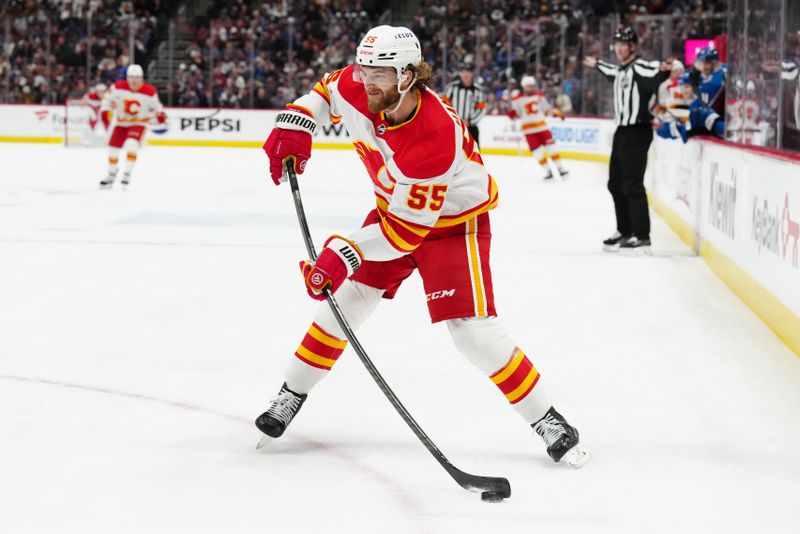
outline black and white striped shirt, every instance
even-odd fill
[[[445,95],[460,117],[474,126],[486,113],[486,98],[484,89],[481,85],[474,83],[470,86],[465,86],[459,79],[447,85],[445,89]]]
[[[657,90],[659,85],[669,77],[670,71],[659,71],[660,61],[647,61],[638,57],[626,65],[614,65],[601,60],[597,60],[597,69],[608,79],[613,82],[614,112],[615,124],[619,126],[628,126],[642,124],[649,124],[652,118],[649,108],[649,103],[653,94]]]

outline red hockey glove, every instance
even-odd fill
[[[330,291],[335,293],[345,279],[351,276],[360,266],[362,262],[362,255],[355,245],[342,237],[334,235],[327,240],[321,253],[314,264],[307,261],[301,261],[300,266],[309,296],[317,300],[325,300],[323,289],[327,287]]]
[[[288,107],[277,115],[275,126],[264,144],[263,149],[269,158],[270,162],[270,173],[274,183],[278,185],[285,180],[283,176],[284,161],[288,158],[294,158],[294,171],[299,175],[303,173],[307,161],[311,154],[312,136],[317,126],[315,121],[309,113],[298,107]]]
[[[111,121],[112,115],[110,110],[105,110],[101,112],[101,119],[104,126],[107,130],[109,128]]]
[[[156,119],[159,124],[165,124],[167,120],[167,116],[165,112],[161,111],[156,114]]]

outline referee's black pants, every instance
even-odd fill
[[[641,239],[649,239],[650,229],[650,222],[647,198],[644,185],[644,176],[647,163],[647,153],[653,137],[651,124],[638,124],[638,125],[618,127],[614,135],[610,163],[608,187],[614,201],[617,229],[623,236],[633,235]]]
[[[480,146],[479,139],[479,129],[477,125],[471,124],[467,127],[467,128],[473,138],[478,146]]]

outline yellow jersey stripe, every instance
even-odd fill
[[[473,279],[474,291],[476,302],[476,310],[477,316],[485,316],[486,312],[485,299],[483,293],[483,289],[476,231],[476,220],[474,217],[467,222],[470,262]]]
[[[392,243],[397,248],[404,251],[410,252],[414,251],[417,247],[409,243],[400,236],[397,233],[388,223],[388,219],[382,216],[380,223],[385,235]]]

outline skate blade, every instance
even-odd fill
[[[643,246],[635,248],[621,248],[623,255],[630,256],[652,256],[653,254],[652,250],[650,246]]]
[[[256,450],[262,452],[266,452],[270,449],[272,444],[275,442],[275,438],[269,436],[264,435],[260,439],[256,446]]]
[[[621,250],[619,245],[604,245],[603,247],[603,251],[609,253],[617,253]]]
[[[570,466],[576,469],[580,468],[591,460],[591,455],[588,451],[584,449],[578,444],[569,450],[561,459]]]

